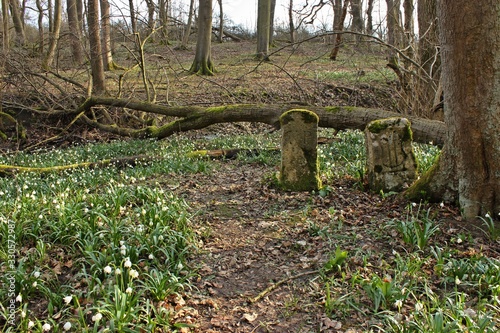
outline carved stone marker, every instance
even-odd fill
[[[412,146],[412,132],[410,126],[410,122],[405,118],[388,118],[370,122],[365,129],[365,137],[367,156],[367,170],[369,186],[372,191],[377,192],[381,192],[400,191],[409,186],[416,178],[416,173],[417,165]]]
[[[317,132],[319,119],[317,115],[311,111],[299,109],[293,109],[283,114],[280,118],[280,122],[282,130],[281,153],[281,163],[280,182],[282,187],[287,190],[298,191],[305,191],[316,190],[321,187],[321,182],[319,176],[319,171],[317,153]]]

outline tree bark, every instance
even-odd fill
[[[270,22],[271,0],[258,0],[258,6],[257,29],[257,51],[256,55],[257,59],[262,60],[268,60],[269,44],[270,26]]]
[[[101,42],[102,52],[103,66],[105,71],[114,70],[116,66],[113,61],[111,41],[111,34],[110,11],[110,6],[108,0],[97,0],[100,2],[101,14],[101,36],[102,40]]]
[[[222,0],[217,0],[219,5],[219,35],[218,40],[221,44],[223,41],[224,32],[223,25],[224,27],[223,11],[223,7]]]
[[[2,0],[5,1],[9,1],[9,4],[11,16],[16,34],[15,45],[17,46],[21,46],[25,45],[26,41],[26,37],[25,32],[24,25],[20,11],[18,0]]]
[[[290,2],[288,5],[288,30],[290,34],[290,42],[291,44],[295,44],[295,37],[296,33],[295,28],[295,24],[293,21],[293,0],[290,0]]]
[[[50,33],[48,50],[42,65],[43,68],[47,70],[51,67],[54,60],[58,44],[60,33],[62,21],[62,0],[55,0],[55,4],[53,22],[53,29]]]
[[[200,0],[199,4],[198,27],[198,37],[196,47],[195,58],[189,72],[204,75],[213,75],[214,67],[211,56],[211,45],[212,23],[212,0]]]
[[[137,20],[134,2],[133,0],[129,0],[129,4],[130,20],[131,24],[132,34],[136,34],[138,32],[137,27]],[[102,9],[102,5],[101,3],[101,7]],[[109,10],[108,8],[108,12],[109,14]],[[109,8],[109,3],[108,6]]]
[[[10,43],[9,24],[9,20],[10,16],[8,10],[8,5],[7,1],[3,0],[2,1],[2,33],[3,51],[6,52],[10,49]]]
[[[439,23],[442,58],[442,75],[445,104],[444,115],[448,129],[444,150],[434,172],[429,174],[423,181],[412,186],[430,186],[431,196],[439,197],[440,191],[454,191],[464,217],[468,219],[487,214],[497,218],[500,211],[500,138],[498,131],[500,124],[500,87],[496,83],[500,82],[500,41],[497,34],[500,29],[500,8],[496,0],[480,0],[472,2],[465,0],[441,0],[438,4]],[[440,187],[432,186],[435,180],[447,179],[447,183]]]
[[[140,129],[128,129],[119,127],[115,125],[103,125],[87,118],[85,119],[89,124],[102,130],[111,132],[120,135],[136,137],[153,137],[161,139],[176,133],[203,128],[217,123],[238,122],[259,122],[279,127],[279,118],[283,112],[296,108],[307,109],[319,115],[319,126],[341,130],[352,129],[358,129],[363,130],[370,121],[392,117],[401,117],[401,114],[384,110],[356,107],[327,107],[288,105],[262,105],[246,104],[204,108],[195,106],[173,107],[123,99],[119,99],[100,97],[92,97],[80,106],[74,113],[84,112],[97,105],[119,107],[167,116],[183,118],[159,127],[152,126]],[[425,143],[432,142],[437,145],[441,145],[444,141],[446,134],[446,130],[443,122],[435,121],[413,117],[407,117],[412,124],[413,137],[415,141]]]
[[[366,20],[366,34],[371,35],[372,35],[374,31],[373,26],[373,10],[374,0],[368,0],[368,2],[366,12],[367,19]]]
[[[72,60],[74,64],[78,65],[82,63],[84,58],[84,52],[81,41],[81,32],[79,24],[78,19],[77,5],[76,0],[67,0],[67,6],[68,26],[70,34],[69,35],[73,58]]]
[[[357,32],[361,33],[363,32],[364,24],[362,16],[362,9],[361,0],[351,0],[350,3],[350,13],[352,17],[352,21],[351,30]],[[361,35],[357,35],[355,36],[356,42],[358,45],[361,41]]]
[[[336,31],[340,32],[343,31],[345,19],[346,18],[348,5],[350,0],[345,0],[344,4],[340,12],[339,11],[340,15],[338,19],[337,26],[334,27]],[[334,35],[334,46],[330,54],[330,59],[335,61],[337,58],[338,53],[340,49],[340,47],[342,40],[342,35],[341,33],[337,33],[335,34]],[[341,0],[336,0],[335,5],[337,9],[337,3],[341,3]],[[337,17],[338,13],[336,11],[335,13],[335,17]]]
[[[88,0],[88,9],[87,14],[89,42],[90,46],[90,59],[92,79],[92,89],[95,94],[99,95],[104,94],[106,90],[105,83],[104,67],[103,63],[101,42],[100,37],[99,14],[99,0]]]

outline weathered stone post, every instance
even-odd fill
[[[410,126],[410,122],[405,118],[388,118],[370,122],[365,129],[365,137],[367,156],[367,170],[369,186],[372,191],[377,192],[381,192],[400,191],[409,186],[416,178],[416,173],[417,165],[412,146],[412,132]]]
[[[298,191],[305,191],[316,190],[321,187],[321,182],[319,176],[319,170],[317,154],[317,132],[319,119],[317,115],[311,111],[299,109],[294,109],[281,114],[280,121],[282,130],[281,153],[281,163],[280,182],[282,187],[287,190]]]

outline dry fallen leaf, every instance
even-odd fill
[[[243,313],[243,318],[249,322],[251,323],[251,322],[255,321],[255,319],[259,316],[255,313],[251,314],[245,313],[244,315]]]

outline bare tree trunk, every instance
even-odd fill
[[[84,57],[84,53],[81,41],[81,31],[79,27],[77,9],[77,5],[75,0],[67,0],[67,6],[68,26],[70,34],[69,36],[70,40],[73,58],[72,60],[74,64],[82,64]]]
[[[373,10],[374,0],[368,0],[366,12],[367,19],[366,28],[366,34],[371,35],[372,35],[374,31],[373,26]]]
[[[100,2],[101,14],[101,35],[102,39],[101,43],[102,51],[103,66],[105,71],[115,70],[115,65],[113,61],[112,53],[111,40],[111,35],[110,12],[110,8],[108,0],[97,0]]]
[[[152,37],[154,36],[150,36],[153,34],[155,25],[154,19],[155,9],[155,4],[154,0],[146,0],[147,11],[148,13],[147,24],[148,28],[147,35]]]
[[[10,43],[9,24],[9,19],[10,17],[8,9],[8,5],[7,1],[3,0],[2,1],[2,39],[3,43],[2,48],[4,52],[7,52],[10,48]]]
[[[400,9],[400,0],[386,0],[387,6],[387,36],[388,44],[392,45],[397,48],[401,48],[400,27],[401,20]],[[398,54],[393,50],[389,48],[388,60],[388,64],[395,67],[392,69],[399,69]]]
[[[10,0],[9,3],[10,10],[11,16],[16,34],[15,45],[17,46],[21,46],[25,45],[26,41],[26,37],[25,33],[24,24],[21,18],[20,10],[18,1],[16,0]],[[9,0],[5,0],[3,1],[7,1]]]
[[[351,30],[353,31],[362,33],[363,32],[364,24],[362,16],[362,11],[361,0],[351,0],[350,3],[350,13],[352,17],[352,25]],[[361,41],[361,35],[357,35],[355,36],[356,42],[358,45]]]
[[[53,30],[50,34],[49,39],[49,44],[48,51],[43,62],[42,67],[48,70],[53,64],[57,48],[59,39],[62,21],[62,0],[55,0],[55,4],[53,22]]]
[[[223,41],[224,32],[223,25],[224,27],[223,13],[223,9],[222,0],[217,0],[219,5],[219,35],[218,40],[221,44]]]
[[[413,59],[414,57],[413,51],[414,31],[414,15],[413,17],[414,9],[413,0],[404,0],[403,6],[404,10],[404,44],[405,54],[408,58]],[[408,61],[405,63],[405,67],[408,71],[410,69],[411,65]]]
[[[189,71],[192,73],[196,73],[202,75],[213,75],[214,67],[211,56],[211,46],[212,24],[212,0],[200,0],[199,3],[198,28],[198,38],[196,46],[195,58]]]
[[[135,9],[134,1],[133,0],[129,0],[129,4],[130,20],[131,24],[132,34],[136,34],[138,32],[137,27],[137,17]],[[101,6],[102,8],[102,5]]]
[[[334,46],[331,53],[330,54],[330,59],[335,61],[337,58],[338,53],[340,49],[340,46],[342,42],[342,34],[340,33],[336,33],[338,34],[335,34]],[[345,19],[347,15],[347,9],[349,4],[349,0],[345,0],[342,9],[338,23],[338,25],[335,29],[339,32],[343,31]],[[335,0],[340,2],[342,2],[339,0]]]
[[[189,40],[189,37],[191,33],[191,29],[193,20],[194,10],[194,0],[190,0],[190,3],[188,17],[188,21],[186,25],[185,30],[182,41],[181,47],[185,49],[187,49],[187,45]]]
[[[101,45],[99,19],[99,0],[88,0],[88,9],[87,14],[89,42],[90,46],[90,59],[93,89],[91,90],[97,95],[105,94],[106,89],[105,84],[105,80],[102,49]]]
[[[158,5],[158,14],[160,25],[160,33],[162,41],[166,44],[168,44],[168,15],[170,4],[170,0],[159,0]],[[200,7],[201,5],[201,0],[200,1]]]
[[[258,0],[258,6],[257,29],[257,52],[256,57],[260,60],[268,60],[269,44],[270,24],[270,20],[271,0]]]
[[[269,45],[272,46],[274,42],[274,26],[275,14],[276,0],[271,0],[270,9],[270,18],[269,37]]]
[[[290,41],[293,45],[296,41],[296,31],[294,23],[293,8],[293,0],[289,0],[288,14],[289,22],[289,27]]]
[[[36,2],[35,2],[38,12],[37,22],[38,26],[38,38],[39,46],[38,50],[41,56],[44,52],[45,41],[44,30],[43,22],[44,16],[44,10],[42,5],[41,0],[36,0]]]

